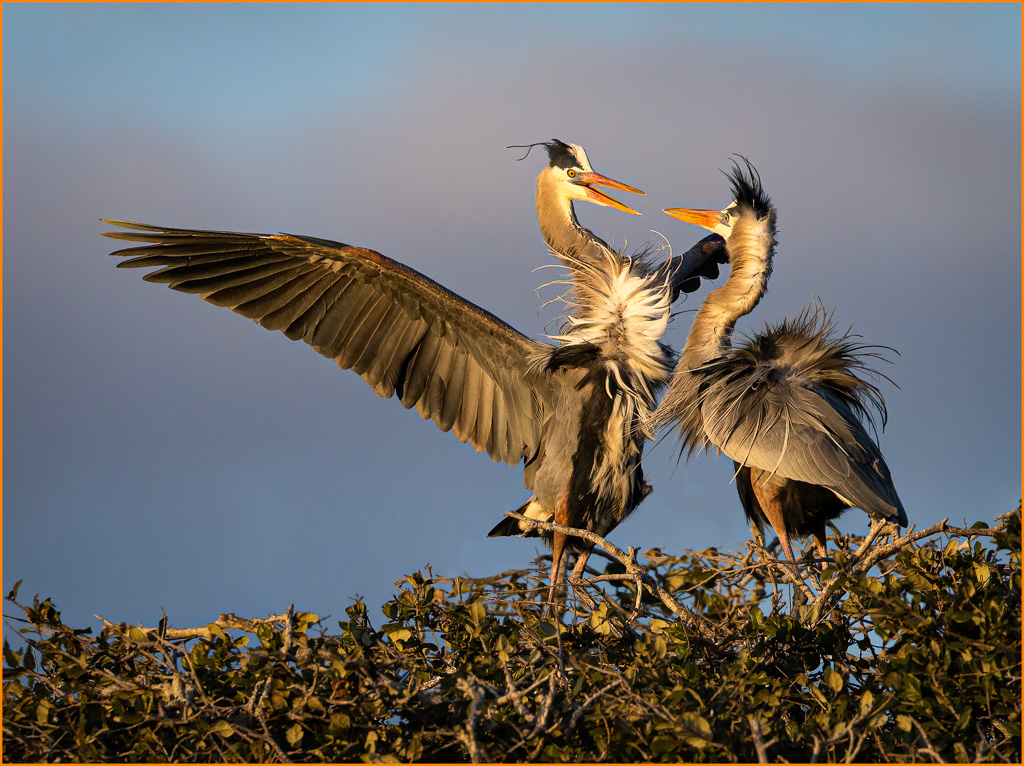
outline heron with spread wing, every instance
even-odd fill
[[[656,426],[678,429],[684,452],[713,446],[734,460],[738,492],[747,518],[760,530],[766,522],[775,532],[788,559],[795,562],[790,538],[812,535],[820,553],[825,554],[825,524],[853,506],[863,509],[873,518],[908,526],[907,517],[882,454],[861,422],[877,412],[885,424],[885,403],[877,387],[857,375],[870,370],[866,358],[877,355],[847,335],[838,336],[830,316],[814,308],[759,333],[746,343],[733,347],[732,336],[736,321],[754,309],[766,291],[774,257],[776,211],[751,164],[745,161],[745,169],[735,165],[730,177],[734,199],[724,210],[666,209],[666,213],[724,236],[731,271],[725,284],[708,295],[699,310],[665,396],[652,419]]]
[[[660,343],[673,303],[682,293],[696,290],[703,279],[718,277],[718,263],[726,262],[723,238],[711,234],[681,256],[673,257],[655,269],[643,255],[627,256],[581,225],[575,214],[573,201],[588,201],[637,215],[636,211],[599,190],[594,185],[642,194],[639,190],[595,172],[583,147],[556,139],[543,143],[550,162],[537,177],[536,208],[542,236],[552,253],[571,273],[570,289],[564,297],[570,308],[553,359],[579,359],[573,364],[586,364],[597,387],[582,400],[592,424],[564,443],[574,446],[572,460],[560,471],[571,470],[569,493],[574,500],[560,517],[555,506],[538,502],[536,496],[517,510],[532,519],[585,529],[605,537],[652,491],[644,479],[641,461],[644,443],[642,428],[667,380],[666,365],[671,363],[669,350]],[[578,538],[538,532],[512,518],[505,518],[490,531],[489,536],[519,535],[551,539],[554,563],[564,550],[579,554],[570,579],[575,585],[582,578],[591,545]]]
[[[668,319],[673,281],[632,271],[629,259],[607,259],[609,273],[599,306],[553,344],[534,340],[415,270],[373,250],[309,236],[193,230],[107,220],[123,229],[105,236],[141,244],[115,252],[119,267],[156,269],[143,277],[244,315],[268,329],[280,331],[360,375],[379,397],[393,397],[494,460],[514,465],[524,461],[524,482],[534,494],[524,507],[528,514],[604,534],[637,506],[649,490],[642,476],[636,421],[650,412],[656,389],[668,379],[670,357],[659,341]],[[582,187],[617,184],[597,173],[582,179],[565,174],[560,194],[571,201]],[[550,596],[553,601],[560,575],[565,538],[554,534]],[[690,255],[697,272],[712,253],[699,244]],[[552,202],[564,204],[557,193]]]

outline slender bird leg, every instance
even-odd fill
[[[759,481],[760,476],[755,476],[752,470],[751,477],[751,484],[756,498],[769,523],[778,537],[781,546],[786,555],[794,575],[794,585],[802,600],[808,595],[804,592],[806,588],[803,582],[792,547],[778,495],[779,486],[774,484],[770,480],[766,483]],[[797,598],[794,593],[794,606]]]
[[[565,534],[553,531],[552,550],[551,583],[549,587],[548,598],[553,614],[556,613],[556,600],[564,569],[562,565],[562,561],[564,554]]]
[[[573,588],[576,595],[591,611],[596,608],[596,602],[585,592],[584,580],[585,568],[590,555],[590,551],[579,553],[576,564],[572,572],[569,576],[569,583]]]
[[[822,586],[819,577],[827,565],[826,532],[825,522],[820,522],[810,531],[816,548],[821,560],[814,566],[809,567],[810,576],[816,588],[820,591]]]
[[[562,562],[566,537],[565,534],[556,531],[552,533],[552,564],[551,583],[549,589],[549,599],[553,616],[557,617],[558,613],[556,598],[561,581],[565,571]],[[555,508],[554,520],[558,525],[568,526],[567,500],[563,498]]]
[[[825,523],[821,522],[812,530],[811,534],[819,554],[822,559],[826,559],[827,555],[826,544],[826,530]],[[822,567],[824,567],[825,563],[823,560]]]
[[[778,495],[778,486],[769,481],[765,483],[760,480],[762,473],[751,470],[751,483],[754,494],[771,527],[778,537],[781,546],[787,557],[795,566],[796,560],[786,528],[785,521]]]

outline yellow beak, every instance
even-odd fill
[[[641,214],[592,186],[597,185],[636,194],[645,195],[643,191],[595,172],[585,172],[579,174],[577,183],[583,187],[590,201],[636,215]]]
[[[692,223],[707,229],[714,231],[716,227],[722,223],[719,210],[709,210],[678,208],[672,209],[663,209],[665,213],[684,222]]]

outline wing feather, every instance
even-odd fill
[[[507,462],[514,457],[518,459],[509,443],[508,428],[508,421],[504,398],[500,389],[496,386],[494,392],[494,396],[492,404],[492,415],[491,426],[492,438],[491,442],[493,451],[488,453],[498,455],[500,460]]]
[[[472,363],[467,364],[463,389],[461,396],[461,404],[458,416],[459,431],[467,435],[467,438],[472,444],[476,436],[476,418],[479,407],[480,387],[480,381],[482,377],[482,372],[477,364]]]
[[[333,359],[340,364],[338,357],[342,349],[344,340],[364,317],[371,294],[362,284],[348,280],[341,279],[333,285],[319,305],[307,312],[300,320],[305,327],[300,337],[319,353]]]
[[[476,440],[473,444],[476,449],[490,453],[493,448],[492,409],[494,395],[494,388],[493,381],[484,374],[480,380],[480,393],[478,399],[475,428]]]
[[[430,418],[429,410],[420,409],[418,402],[424,401],[424,394],[428,389],[436,362],[443,343],[439,335],[428,330],[415,348],[403,382],[403,389],[401,395],[401,403],[407,408],[416,405],[424,418]]]
[[[366,373],[364,377],[375,389],[379,396],[388,398],[393,394],[402,369],[403,360],[407,359],[426,331],[426,327],[422,321],[410,319],[403,315],[394,322],[393,335]]]
[[[294,340],[301,339],[322,354],[362,376],[379,396],[389,397],[398,392],[401,402],[491,457],[513,465],[538,451],[544,408],[550,406],[543,370],[534,369],[529,362],[550,346],[527,338],[504,322],[414,270],[375,251],[312,237],[175,229],[121,221],[107,221],[124,229],[106,236],[140,244],[112,253],[123,258],[118,267],[153,268],[144,278],[182,292],[197,293],[205,301],[226,307]]]
[[[279,286],[266,292],[262,295],[248,299],[238,304],[234,311],[257,321],[273,314],[283,307],[287,306],[313,288],[323,277],[319,270],[311,268],[293,270]]]
[[[467,355],[455,350],[453,357],[450,374],[445,389],[441,411],[441,420],[440,427],[445,431],[453,429],[461,409],[463,389],[465,384],[467,361]]]
[[[443,342],[439,350],[426,393],[428,410],[439,428],[446,432],[450,430],[451,423],[444,423],[443,412],[447,383],[451,376],[451,371],[455,360],[456,352],[452,345]]]
[[[339,365],[344,369],[352,369],[359,375],[358,363],[394,305],[387,297],[376,293],[369,300],[373,303],[361,313],[360,321],[354,324],[352,329],[341,343],[341,348],[339,356]]]
[[[876,516],[898,519],[905,527],[906,516],[880,451],[860,420],[863,415],[870,414],[866,402],[876,405],[884,419],[884,403],[876,387],[858,378],[853,371],[867,368],[859,353],[865,348],[850,342],[849,336],[835,337],[828,316],[808,312],[769,329],[745,344],[693,371],[702,378],[698,403],[703,428],[709,441],[742,466],[752,467],[778,476],[831,489],[844,500]]]

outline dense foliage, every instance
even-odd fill
[[[642,761],[1021,761],[1020,510],[1005,515],[996,529],[935,533],[912,544],[890,544],[891,554],[866,568],[855,539],[832,542],[832,561],[805,602],[769,553],[754,542],[742,557],[710,551],[674,556],[648,551],[645,572],[683,607],[680,617],[624,573],[624,565],[609,558],[603,584],[588,589],[599,605],[553,619],[542,602],[546,570],[514,571],[483,580],[441,578],[428,571],[406,577],[378,620],[357,602],[333,633],[312,613],[291,613],[255,622],[228,615],[194,630],[106,625],[98,636],[64,625],[49,599],[21,605],[15,588],[8,598],[25,616],[7,621],[22,637],[4,645],[3,746],[6,761]]]

